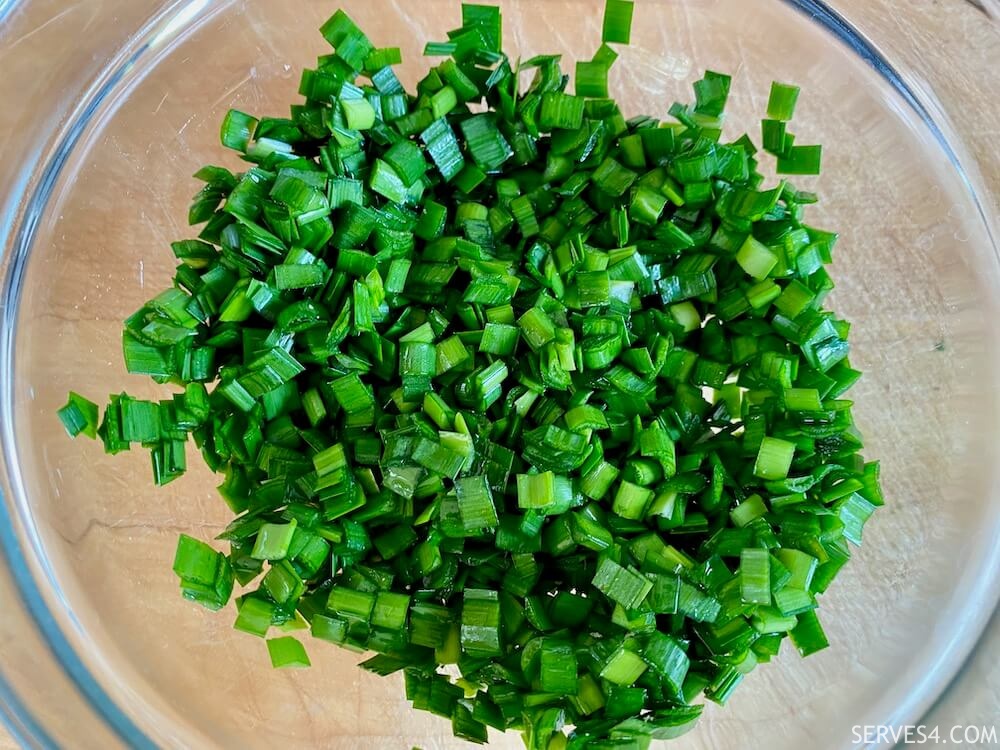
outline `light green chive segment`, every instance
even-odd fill
[[[849,325],[824,307],[837,235],[805,223],[814,194],[764,176],[765,160],[747,135],[729,141],[720,130],[732,80],[712,70],[694,84],[694,103],[649,116],[623,111],[610,96],[613,66],[642,6],[608,0],[597,53],[577,63],[572,88],[556,54],[515,62],[503,53],[502,15],[496,6],[461,5],[461,26],[427,47],[431,67],[415,89],[406,90],[393,68],[402,60],[397,47],[379,47],[342,11],[320,30],[333,49],[300,75],[301,99],[286,117],[259,117],[233,110],[224,118],[220,141],[240,158],[196,172],[200,185],[188,215],[194,236],[170,245],[178,263],[172,285],[126,319],[122,342],[126,369],[165,386],[160,401],[113,395],[104,409],[74,392],[57,414],[67,433],[101,439],[107,453],[146,448],[157,485],[177,480],[195,454],[220,476],[219,494],[235,516],[218,538],[225,551],[182,534],[173,563],[183,597],[214,611],[226,607],[239,583],[234,628],[264,640],[273,667],[308,667],[305,636],[370,655],[360,666],[381,676],[400,672],[412,705],[449,720],[455,736],[481,744],[491,729],[520,732],[530,749],[638,747],[691,730],[706,699],[724,704],[753,668],[777,655],[786,637],[803,656],[828,646],[817,608],[882,499],[878,463],[865,463],[847,392],[861,375],[850,363]],[[813,175],[820,170],[821,147],[797,143],[790,127],[800,90],[775,83],[760,133],[780,175]]]

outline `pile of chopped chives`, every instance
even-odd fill
[[[69,433],[101,438],[109,454],[140,444],[150,450],[157,485],[183,474],[189,437],[223,481],[218,490],[237,517],[218,538],[230,544],[228,555],[184,535],[173,563],[184,597],[218,611],[241,585],[235,628],[266,639],[274,667],[309,665],[298,631],[371,655],[361,667],[385,676],[402,670],[412,705],[449,719],[457,736],[485,743],[488,728],[521,731],[530,750],[641,748],[691,729],[701,712],[700,696],[723,704],[753,667],[774,657],[786,635],[803,656],[828,646],[815,610],[881,499],[877,463],[865,463],[846,392],[861,375],[848,364],[848,324],[823,309],[835,236],[803,223],[804,208],[817,199],[784,181],[766,189],[751,138],[721,141],[730,77],[710,72],[695,84],[695,105],[672,105],[669,121],[625,117],[607,91],[615,43],[629,43],[633,4],[608,0],[602,45],[592,60],[577,63],[574,95],[555,55],[514,63],[502,53],[499,8],[463,4],[461,26],[426,51],[445,58],[409,93],[393,72],[400,50],[378,47],[341,11],[320,29],[335,50],[305,72],[289,118],[258,118],[231,110],[222,125],[221,141],[253,166],[243,173],[206,166],[188,218],[201,235],[172,245],[179,262],[173,284],[125,321],[123,344],[127,370],[182,389],[159,403],[115,394],[104,412],[74,392],[59,415]],[[821,148],[796,144],[789,128],[799,89],[775,83],[761,131],[781,174],[817,174]],[[534,70],[532,85],[520,91],[518,72]]]

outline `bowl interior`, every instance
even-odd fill
[[[794,126],[800,142],[825,144],[825,175],[799,181],[823,196],[810,221],[840,232],[832,307],[852,321],[853,362],[868,374],[853,393],[870,458],[881,458],[888,504],[868,528],[865,545],[821,604],[833,647],[803,662],[789,646],[778,660],[752,674],[724,711],[710,708],[701,727],[674,747],[842,748],[856,744],[853,726],[917,718],[957,667],[996,598],[997,515],[993,509],[998,423],[995,381],[997,264],[992,245],[963,178],[921,121],[883,79],[846,46],[784,2],[664,0],[637,4],[634,38],[613,71],[612,90],[630,114],[665,116],[671,102],[690,100],[690,84],[706,67],[734,74],[728,136],[749,132],[757,139],[771,79],[795,82],[804,88]],[[459,747],[446,721],[408,710],[399,677],[383,679],[356,669],[357,656],[316,642],[310,650],[315,667],[299,672],[271,671],[262,641],[231,631],[232,607],[216,617],[180,599],[170,564],[178,532],[211,539],[230,517],[193,450],[188,475],[166,488],[154,489],[145,452],[105,457],[97,444],[67,440],[54,414],[71,388],[98,400],[123,390],[148,398],[168,393],[124,372],[120,352],[120,321],[170,282],[174,263],[168,242],[195,235],[185,222],[188,201],[198,187],[190,175],[204,163],[240,164],[218,145],[218,125],[229,106],[279,117],[297,97],[298,72],[327,50],[316,29],[337,4],[259,0],[229,3],[189,18],[190,27],[174,44],[149,50],[103,103],[63,168],[37,230],[18,308],[12,414],[23,506],[35,531],[34,551],[51,587],[45,592],[99,681],[153,739],[168,747],[269,747],[287,741],[301,747]],[[566,63],[592,55],[600,41],[600,0],[503,1],[507,48],[519,55],[562,52]],[[403,79],[412,86],[426,66],[421,47],[457,24],[459,8],[454,0],[339,0],[378,44],[403,46]],[[519,747],[519,737],[496,738],[499,746]]]

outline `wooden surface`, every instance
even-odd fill
[[[960,135],[978,172],[976,176],[986,188],[987,210],[991,210],[995,221],[1000,221],[1000,151],[996,146],[1000,133],[1000,19],[997,4],[991,0],[984,4],[943,0],[916,0],[907,4],[907,14],[914,22],[900,22],[891,1],[877,0],[873,2],[851,3],[854,20],[875,40],[892,39],[896,60],[904,62],[920,73],[917,84],[926,87],[950,115],[951,124]],[[941,737],[949,737],[952,727],[989,726],[1000,732],[1000,614],[998,610],[988,626],[983,638],[953,684],[923,721],[929,727],[939,727]],[[981,742],[958,745],[962,747],[998,747],[996,742]],[[983,10],[987,4],[992,7],[993,19]]]
[[[991,191],[994,213],[1000,213],[1000,157],[995,145],[1000,137],[1000,82],[997,71],[1000,66],[1000,35],[984,13],[963,0],[914,0],[906,15],[917,18],[918,22],[902,21],[889,0],[856,0],[837,4],[850,9],[853,18],[877,41],[890,40],[898,59],[920,72],[924,85],[930,86],[946,112],[955,113],[953,122],[979,167],[982,179]],[[996,666],[1000,661],[1000,623],[996,623],[988,639],[967,668],[965,678],[935,710],[931,718],[946,727],[956,724],[993,724],[1000,718],[1000,673]],[[17,62],[44,66],[47,53],[45,45],[21,44]],[[15,747],[9,738],[0,737],[0,750]],[[0,115],[0,144],[3,137],[4,115]],[[731,749],[719,745],[719,750]]]

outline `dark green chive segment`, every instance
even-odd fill
[[[70,392],[67,403],[57,413],[59,418],[68,434],[72,437],[82,434],[93,439],[97,439],[99,408],[96,404],[74,392]]]
[[[778,174],[802,175],[818,175],[821,170],[822,147],[818,145],[795,145],[795,136],[787,130],[787,123],[792,120],[800,92],[799,87],[775,82],[771,88],[767,109],[768,119],[762,120],[762,143],[764,150],[778,157],[776,169]]]
[[[878,463],[865,463],[846,393],[861,375],[849,365],[848,324],[823,308],[836,236],[803,220],[814,194],[766,181],[751,138],[722,139],[722,117],[732,80],[712,71],[695,84],[694,105],[673,104],[667,120],[627,116],[606,95],[615,44],[629,41],[634,4],[609,0],[598,54],[578,65],[572,90],[556,55],[515,63],[503,53],[500,11],[490,6],[463,5],[461,26],[426,51],[442,59],[411,92],[393,74],[399,50],[377,47],[342,11],[321,28],[334,50],[301,76],[299,102],[287,118],[228,113],[220,137],[248,163],[241,172],[205,166],[188,219],[201,233],[171,246],[179,261],[173,284],[126,320],[122,346],[128,371],[175,387],[162,401],[113,395],[99,424],[96,405],[74,393],[58,414],[70,435],[98,435],[109,453],[147,447],[158,485],[182,475],[191,443],[222,480],[218,490],[236,517],[220,537],[229,553],[182,535],[173,564],[184,596],[213,610],[224,607],[238,582],[236,629],[262,638],[275,668],[309,665],[295,630],[370,655],[362,666],[381,675],[402,671],[413,706],[449,718],[456,736],[483,743],[489,728],[521,731],[530,749],[644,747],[692,728],[702,710],[701,697],[723,704],[753,667],[776,656],[786,635],[804,656],[828,646],[815,610],[882,500]],[[782,173],[818,173],[820,147],[796,145],[788,130],[799,89],[775,84],[761,135]],[[522,70],[535,76],[526,88],[517,83]]]

